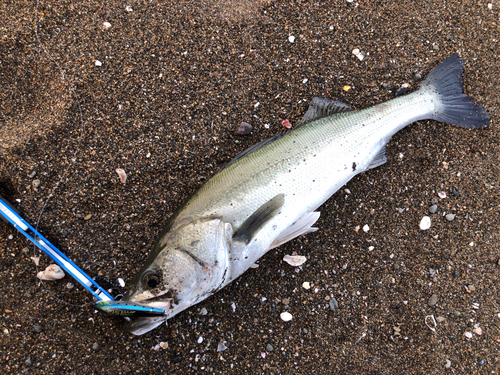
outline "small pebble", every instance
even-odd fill
[[[111,23],[107,22],[103,22],[103,27],[106,29],[112,28],[110,27],[112,26]]]
[[[99,344],[96,342],[95,342],[92,347],[93,350],[97,350],[99,348]]]
[[[438,316],[436,319],[438,323],[441,323],[445,321],[446,319],[446,318],[442,316]]]
[[[295,36],[290,35],[288,38],[288,39],[290,43],[294,43],[295,40]]]
[[[428,305],[431,306],[435,306],[438,302],[438,296],[435,294],[433,294],[430,298],[428,302]]]
[[[304,282],[302,285],[303,288],[306,289],[310,289],[310,283],[308,282]]]
[[[32,365],[32,361],[31,361],[30,357],[28,357],[25,362],[26,366],[28,366],[28,367]]]
[[[102,64],[99,60],[95,60],[95,66],[99,67],[103,65]]]
[[[421,80],[422,77],[421,74],[417,73],[415,75],[415,79],[420,80]]]
[[[266,347],[266,351],[268,352],[272,352],[274,348],[273,347],[271,344],[267,344]]]
[[[329,306],[331,310],[335,312],[336,311],[338,310],[338,303],[335,298],[331,297],[330,301],[329,302]]]
[[[438,205],[433,205],[429,208],[429,212],[432,214],[436,213],[438,207],[436,206]]]
[[[123,288],[124,286],[125,288],[125,283],[123,279],[122,278],[118,278],[119,285]]]
[[[43,329],[42,326],[38,325],[34,325],[33,328],[34,331],[38,333],[42,332]]]
[[[468,291],[474,292],[476,289],[474,285],[469,285],[467,288],[470,290]]]
[[[38,179],[36,179],[32,181],[32,185],[34,189],[35,187],[35,189],[39,187],[41,183],[42,182]]]
[[[366,234],[368,232],[370,228],[369,227],[367,224],[363,226],[363,230]]]
[[[207,309],[206,308],[202,308],[200,311],[200,314],[203,315],[207,315],[208,313]]]
[[[434,277],[436,274],[436,270],[432,269],[429,269],[429,273],[431,277]]]
[[[450,222],[454,220],[455,216],[454,214],[448,214],[445,216],[446,220],[450,221]]]
[[[245,135],[250,134],[253,128],[252,125],[246,122],[241,122],[238,128],[235,132],[234,134],[237,135]]]
[[[447,197],[446,192],[443,191],[438,193],[439,198],[443,199]]]
[[[471,332],[465,332],[464,334],[467,339],[471,339],[473,335],[472,334]]]
[[[485,365],[485,361],[486,360],[482,359],[478,361],[478,365],[480,366],[484,366]]]
[[[289,298],[284,298],[283,297],[282,302],[284,305],[289,305],[290,302]]]
[[[168,347],[168,342],[160,342],[159,344],[162,349],[168,349],[169,345]]]
[[[426,230],[430,228],[431,226],[431,221],[430,217],[426,216],[424,216],[421,220],[420,225],[420,229],[422,230]]]
[[[201,344],[203,342],[203,338],[204,337],[200,336],[197,341],[198,344]]]

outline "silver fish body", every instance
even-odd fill
[[[417,120],[434,119],[468,127],[482,127],[487,125],[489,117],[482,107],[474,105],[461,88],[462,61],[455,54],[435,68],[417,91],[368,108],[354,111],[345,104],[326,99],[314,98],[304,118],[293,131],[266,141],[245,152],[205,183],[168,221],[147,261],[123,299],[166,309],[167,319],[194,304],[200,302],[238,277],[270,249],[301,235],[316,230],[312,226],[320,214],[314,211],[354,176],[385,162],[385,146],[396,132]],[[135,334],[141,334],[155,327],[164,320],[156,318],[140,318],[131,322],[125,329]]]

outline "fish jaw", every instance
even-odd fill
[[[123,300],[137,303],[145,306],[163,309],[165,313],[164,321],[207,298],[224,286],[229,276],[229,252],[232,233],[231,225],[225,222],[219,217],[206,217],[195,220],[189,219],[173,224],[169,231],[159,238],[153,252],[132,282],[131,286],[124,296]],[[132,319],[124,329],[135,334],[142,334],[161,324],[160,319],[146,318]]]

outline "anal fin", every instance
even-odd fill
[[[316,231],[319,228],[312,227],[313,224],[318,220],[320,216],[320,212],[310,212],[302,217],[285,230],[274,240],[269,249],[272,249],[292,240],[293,239],[299,236]]]
[[[386,146],[384,145],[375,156],[368,167],[367,170],[375,168],[384,164],[387,162],[386,151]]]

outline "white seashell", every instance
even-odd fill
[[[291,35],[288,37],[288,39],[290,43],[294,43],[295,39],[295,36]]]
[[[302,285],[303,288],[306,289],[310,289],[310,283],[308,282],[304,282]]]
[[[107,29],[110,28],[111,28],[112,24],[111,26],[111,23],[107,22],[103,22],[103,27]]]
[[[443,192],[439,192],[438,195],[441,199],[443,199],[447,197],[446,192],[442,191]]]
[[[431,221],[430,217],[426,216],[424,216],[421,220],[420,225],[420,229],[422,230],[426,230],[430,228],[431,226]]]
[[[290,255],[285,255],[283,258],[284,261],[290,265],[296,267],[301,265],[305,263],[307,259],[305,256],[301,256],[297,255],[294,256]]]
[[[37,276],[40,280],[51,281],[60,279],[64,278],[65,274],[63,270],[57,265],[53,264],[52,264],[47,267],[45,271],[42,271],[37,274]]]
[[[127,175],[125,171],[121,168],[117,168],[116,171],[119,177],[121,182],[124,184],[125,184],[127,179]]]
[[[162,349],[168,349],[169,345],[168,347],[168,342],[160,342],[159,344]]]
[[[124,286],[125,288],[125,283],[123,279],[122,278],[118,278],[119,285],[123,288]]]
[[[292,315],[288,312],[284,312],[280,314],[281,319],[286,322],[293,320],[292,319]]]
[[[38,256],[32,256],[31,258],[34,262],[37,267],[39,265],[39,261],[40,257]]]
[[[363,226],[363,230],[366,234],[368,232],[370,228],[369,227],[367,224]]]
[[[102,64],[99,60],[95,60],[95,66],[99,66],[98,67],[102,66]]]

